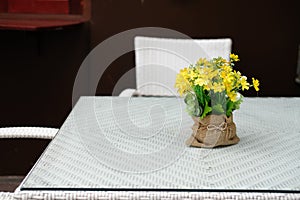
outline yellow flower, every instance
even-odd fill
[[[196,73],[195,72],[193,69],[189,69],[189,74],[188,72],[189,79],[193,80],[198,77],[198,74]]]
[[[238,101],[239,97],[239,90],[247,90],[253,86],[256,91],[260,91],[258,87],[260,83],[257,79],[252,78],[252,84],[247,81],[247,77],[242,75],[239,71],[233,70],[234,64],[233,62],[239,61],[239,57],[234,54],[230,54],[230,62],[220,57],[209,60],[205,58],[200,58],[195,65],[191,65],[188,67],[181,69],[179,73],[177,74],[176,79],[175,87],[176,87],[181,97],[188,92],[193,91],[194,86],[201,86],[204,90],[202,95],[207,95],[206,91],[212,91],[216,93],[221,92],[226,92],[227,98],[234,102]]]
[[[202,86],[207,84],[208,82],[208,80],[204,78],[198,77],[194,82],[195,86],[196,85]]]
[[[221,92],[225,90],[225,87],[222,83],[218,83],[214,82],[212,86],[212,88],[216,94],[216,92]]]
[[[203,73],[208,75],[209,74],[213,71],[215,71],[210,67],[203,67],[202,70]]]
[[[231,83],[227,82],[223,82],[223,83],[225,87],[225,89],[227,92],[228,93],[233,89]]]
[[[230,60],[235,62],[239,61],[238,55],[232,54],[230,54]]]
[[[207,85],[204,85],[204,89],[208,91],[212,90],[213,86],[211,81],[209,81],[205,84]]]
[[[221,62],[226,63],[227,63],[229,62],[225,59],[223,58],[222,57]]]
[[[176,88],[178,89],[178,94],[179,92],[180,96],[183,96],[184,93],[190,90],[190,88],[191,88],[189,83],[180,72],[178,75],[177,73],[175,87]]]
[[[234,70],[233,74],[238,81],[241,77],[241,73],[238,71],[236,71]]]
[[[179,73],[186,79],[188,79],[189,75],[188,74],[188,68],[185,68],[181,69]]]
[[[232,102],[236,102],[238,100],[237,95],[237,93],[233,91],[229,92],[227,92],[227,94],[229,98]]]
[[[224,71],[221,71],[220,73],[220,77],[223,79],[225,79],[227,75],[228,74]]]
[[[224,72],[228,73],[232,71],[232,67],[228,65],[224,65],[220,67]]]
[[[197,61],[197,65],[204,66],[202,65],[207,65],[208,63],[207,59],[205,58],[201,58]]]
[[[235,77],[234,79],[234,74],[232,73],[227,74],[223,79],[223,82],[231,85],[232,84],[233,84]]]
[[[258,91],[259,91],[258,85],[259,86],[260,85],[259,81],[256,79],[252,78],[253,85],[255,90]]]
[[[240,83],[242,87],[242,90],[246,90],[244,89],[248,90],[250,85],[247,81],[247,77],[246,76],[242,76],[240,80]]]
[[[220,72],[220,77],[223,79],[227,79],[231,76],[228,75],[232,72],[232,68],[229,66],[226,65],[224,66],[219,67],[223,70]],[[230,82],[232,81],[231,79]]]
[[[215,77],[219,75],[219,71],[217,70],[213,70],[209,73],[208,74],[208,79],[213,79]]]

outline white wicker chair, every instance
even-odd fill
[[[14,193],[6,192],[0,192],[0,199],[3,200],[13,200],[14,198]]]
[[[137,89],[127,89],[121,92],[120,96],[144,95],[167,96],[177,96],[177,93],[174,87],[176,75],[180,69],[180,68],[189,66],[191,64],[196,62],[200,57],[204,57],[208,59],[221,56],[228,59],[231,51],[232,40],[228,38],[224,39],[181,39],[159,38],[137,36],[134,41],[135,49],[136,75],[136,81]]]
[[[54,137],[58,131],[58,129],[54,128],[35,127],[7,127],[3,128],[0,128],[0,138],[27,138],[46,139],[50,139],[54,138]]]
[[[54,128],[34,127],[7,127],[5,128],[0,128],[0,139],[9,138],[24,138],[43,139],[50,139],[54,138],[54,137],[58,131],[58,129]],[[0,190],[0,200],[10,200],[14,199],[14,193],[6,192],[1,192]]]

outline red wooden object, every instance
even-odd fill
[[[6,19],[0,19],[0,29],[19,30],[24,30],[33,31],[43,29],[60,29],[58,28],[74,25],[79,24],[83,22],[82,20],[58,20],[60,19],[55,20],[37,19],[24,20]]]
[[[85,8],[82,8],[86,5],[85,4],[82,0],[70,0],[69,3],[69,13],[72,14],[81,14],[85,11],[83,9]]]
[[[11,13],[22,13],[41,14],[68,14],[69,12],[69,0],[8,0],[8,12]]]
[[[0,29],[21,30],[28,30],[33,31],[43,29],[59,29],[64,27],[82,23],[86,22],[90,19],[91,5],[90,0],[0,0]]]
[[[0,0],[0,12],[7,12],[8,0]]]

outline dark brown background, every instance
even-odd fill
[[[261,89],[258,96],[300,96],[300,86],[295,83],[298,47],[300,40],[300,0],[229,0],[225,1],[215,0],[92,0],[92,16],[90,22],[60,30],[22,31],[0,30],[0,89],[1,93],[0,104],[0,126],[37,126],[60,127],[72,108],[72,89],[77,71],[85,57],[92,49],[104,40],[113,35],[129,29],[148,26],[170,28],[188,35],[193,38],[207,38],[230,37],[233,41],[233,52],[238,53],[241,59],[239,70],[247,75],[257,77],[261,82]],[[122,74],[134,67],[134,53],[128,53],[117,60],[111,65],[102,78],[98,86],[97,95],[111,95],[114,84]],[[135,80],[134,75],[128,84],[135,88]],[[256,96],[255,92],[246,92],[244,96]],[[17,170],[12,173],[24,173]],[[4,149],[10,147],[2,145]],[[31,147],[36,149],[40,151],[38,147]]]

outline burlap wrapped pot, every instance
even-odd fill
[[[194,122],[195,122],[192,128],[193,130],[193,134],[186,142],[187,145],[195,147],[203,147],[210,148],[220,146],[225,146],[234,144],[238,143],[240,139],[236,136],[236,127],[233,121],[233,116],[228,117],[224,115],[215,115],[211,114],[202,119],[198,117],[193,117]]]

